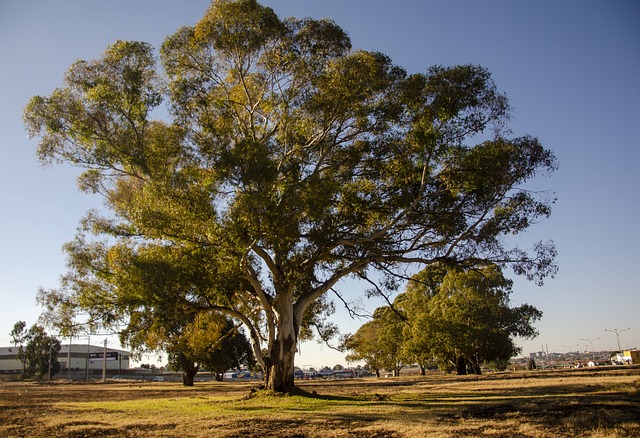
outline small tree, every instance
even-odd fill
[[[404,358],[402,352],[403,338],[402,334],[404,319],[388,307],[382,307],[375,310],[372,320],[362,325],[354,335],[347,335],[342,343],[341,349],[351,352],[345,357],[349,361],[365,361],[379,378],[381,368],[392,372],[394,376],[398,376],[404,365]]]
[[[403,327],[403,353],[412,362],[416,362],[419,366],[422,374],[426,374],[426,368],[441,361],[438,356],[437,338],[425,330],[433,324],[427,310],[431,299],[438,293],[442,280],[446,274],[446,267],[441,264],[433,264],[427,269],[422,270],[413,276],[407,284],[404,294],[397,297],[396,301],[407,319],[407,323]]]
[[[405,319],[390,307],[387,306],[376,309],[374,313],[374,320],[379,320],[378,329],[377,340],[380,351],[380,363],[386,371],[391,371],[394,377],[399,376],[401,370],[404,366],[406,361],[403,355],[402,344],[403,346],[403,328],[405,323]]]
[[[24,353],[24,349],[23,345],[27,342],[28,333],[25,321],[19,321],[14,324],[13,330],[10,333],[11,339],[14,346],[18,347],[16,358],[21,362],[22,366],[22,378],[25,378],[26,370],[26,365],[27,361]]]
[[[251,369],[255,368],[256,362],[250,344],[240,327],[235,326],[231,320],[228,320],[222,333],[224,334],[220,341],[208,348],[201,356],[201,363],[204,369],[211,371],[217,381],[222,381],[224,372],[230,369],[239,369],[245,367]]]
[[[380,350],[378,347],[378,331],[377,329],[378,321],[368,321],[361,326],[355,334],[349,334],[344,336],[341,345],[343,351],[349,352],[346,356],[346,360],[350,362],[360,361],[364,361],[370,370],[374,371],[377,377],[380,377],[380,370],[383,366],[380,359]]]
[[[171,368],[183,372],[183,385],[193,387],[196,374],[201,370],[206,370],[212,372],[217,381],[221,381],[225,371],[231,368],[239,368],[243,365],[250,367],[254,366],[255,362],[250,344],[239,326],[235,325],[230,319],[222,318],[218,315],[205,314],[195,316],[192,321],[180,329],[180,334],[174,333],[173,337],[169,338],[164,347],[168,352]]]
[[[19,349],[17,357],[23,364],[23,378],[29,378],[34,377],[38,379],[50,378],[60,372],[61,366],[57,359],[61,346],[60,341],[51,336],[47,335],[43,327],[35,324],[27,331],[25,322],[21,321],[14,325],[14,328],[11,334],[14,345],[19,345]],[[25,344],[24,348],[21,343]]]
[[[458,374],[466,374],[468,365],[473,372],[479,374],[481,365],[487,362],[507,360],[519,352],[513,341],[514,336],[529,338],[535,337],[537,333],[533,325],[543,314],[534,307],[526,304],[516,307],[510,307],[509,303],[512,281],[505,278],[497,265],[489,265],[464,272],[435,265],[424,272],[415,276],[402,301],[408,316],[408,327],[405,331],[407,350],[414,352],[423,349],[456,367]]]

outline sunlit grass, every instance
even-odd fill
[[[153,414],[159,417],[171,416],[194,417],[200,418],[203,414],[210,416],[235,416],[244,414],[250,416],[275,413],[279,416],[288,416],[293,413],[306,412],[338,411],[351,409],[357,406],[366,407],[374,403],[357,398],[344,400],[326,399],[294,395],[290,396],[264,396],[252,397],[208,396],[157,398],[146,400],[83,402],[72,402],[58,403],[57,407],[68,411],[87,412],[122,413],[141,415],[148,415]]]
[[[631,374],[539,373],[520,378],[517,374],[460,377],[442,375],[406,377],[398,379],[372,379],[337,382],[300,382],[300,394],[284,396],[266,392],[251,393],[252,384],[228,384],[206,383],[187,389],[176,383],[150,384],[69,385],[28,387],[28,393],[47,415],[32,416],[34,408],[25,403],[24,388],[12,392],[0,385],[0,398],[10,414],[0,415],[0,436],[148,436],[155,437],[178,436],[198,437],[221,436],[291,436],[324,438],[350,436],[406,437],[421,436],[523,436],[534,437],[557,436],[640,436],[638,416],[640,405],[640,371]],[[21,429],[19,424],[30,421],[34,424]]]

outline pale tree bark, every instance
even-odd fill
[[[289,393],[293,391],[295,387],[294,380],[294,365],[298,332],[300,324],[296,321],[294,313],[293,298],[291,292],[279,294],[276,298],[275,306],[275,310],[277,321],[277,334],[270,350],[268,358],[266,361],[266,373],[265,379],[266,389],[281,392]]]

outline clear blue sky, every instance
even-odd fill
[[[538,339],[521,343],[525,354],[545,347],[552,351],[583,350],[591,345],[581,339],[594,339],[594,349],[616,349],[616,337],[604,329],[627,329],[620,337],[623,348],[640,347],[640,288],[636,271],[639,267],[640,157],[640,1],[603,1],[419,0],[390,2],[379,0],[272,0],[263,2],[282,16],[332,18],[350,34],[354,47],[384,52],[410,72],[426,71],[430,65],[480,64],[490,70],[499,88],[507,94],[514,109],[512,127],[515,135],[533,134],[557,155],[561,167],[552,177],[535,181],[532,188],[556,191],[558,201],[550,219],[532,228],[522,241],[554,239],[559,251],[560,273],[541,288],[518,279],[512,299],[515,305],[526,301],[544,312]],[[21,117],[23,108],[32,95],[45,95],[61,84],[63,73],[75,60],[97,58],[116,39],[142,40],[157,46],[181,25],[194,25],[210,4],[205,0],[16,1],[0,0],[0,142],[2,153],[0,161],[0,345],[9,345],[12,326],[19,319],[34,324],[41,310],[35,303],[37,287],[55,287],[66,266],[61,246],[73,237],[79,219],[88,208],[101,206],[101,200],[76,192],[76,170],[64,167],[41,169],[35,158],[36,141],[27,140]],[[339,354],[311,343],[303,345],[297,365],[332,365],[344,361]],[[354,332],[360,324],[339,311],[334,318],[344,332]]]

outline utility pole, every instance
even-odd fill
[[[104,341],[103,358],[102,378],[103,383],[104,382],[106,382],[106,368],[107,348],[107,341],[106,337]]]
[[[67,371],[68,377],[67,375],[68,380],[70,380],[71,362],[71,347],[72,337],[69,337],[69,342],[67,360]]]
[[[50,338],[49,341],[49,350],[48,369],[48,381],[51,381],[52,374],[51,371],[52,351],[52,338]]]
[[[88,335],[87,348],[87,353],[85,359],[85,379],[88,383],[89,377],[89,366],[90,360],[89,362],[90,352],[90,334]]]
[[[612,332],[616,334],[617,343],[618,349],[621,353],[622,351],[622,350],[620,342],[619,334],[625,331],[630,330],[630,328],[625,328],[627,329],[617,330],[619,329],[608,330],[610,329],[605,329],[605,331]]]

